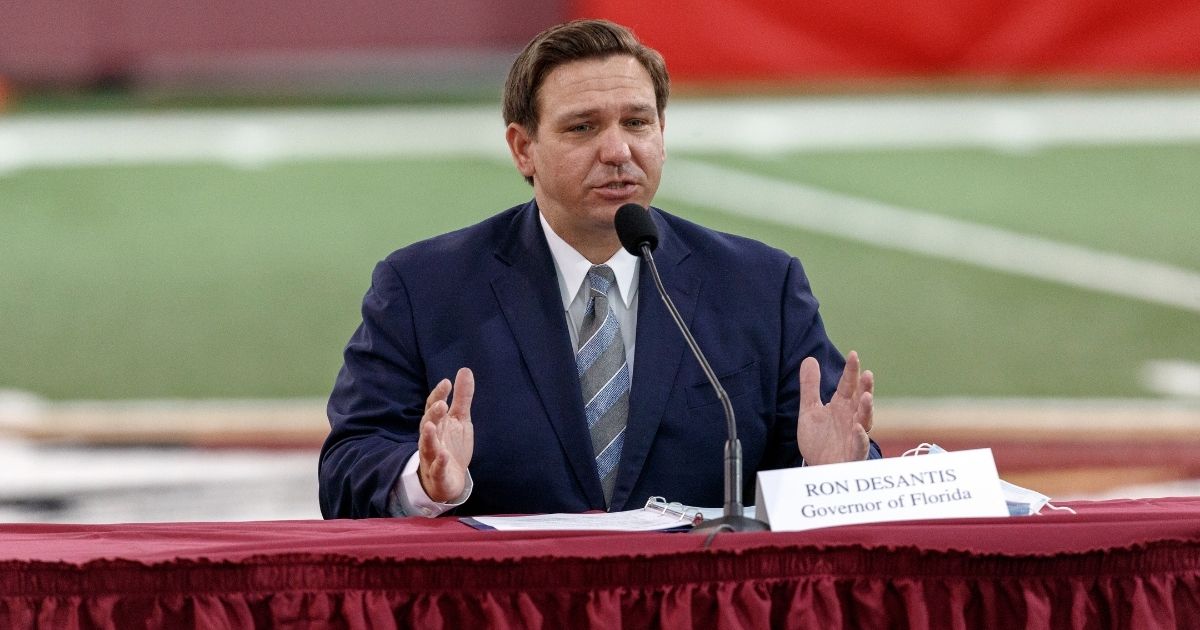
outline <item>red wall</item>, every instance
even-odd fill
[[[148,67],[205,68],[225,69],[243,57],[313,58],[340,53],[398,56],[456,51],[498,51],[509,57],[539,30],[570,15],[607,17],[633,27],[640,37],[663,52],[675,80],[816,80],[860,78],[1165,75],[1200,75],[1200,0],[687,0],[551,0],[540,2],[513,0],[286,0],[0,0],[0,77],[22,84],[80,85],[100,77],[134,75]]]
[[[1148,75],[1200,73],[1200,0],[691,0],[685,3],[662,0],[575,0],[572,9],[575,16],[605,17],[632,27],[639,37],[665,54],[673,80],[727,80],[940,77],[951,76]]]

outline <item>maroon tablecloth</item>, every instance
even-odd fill
[[[0,627],[105,628],[150,627],[248,628],[270,626],[375,628],[408,627],[780,627],[980,628],[985,627],[1183,627],[1200,622],[1200,497],[1071,503],[1078,512],[1008,519],[967,519],[849,526],[801,533],[720,534],[707,549],[704,536],[676,533],[478,532],[452,519],[90,525],[0,525]]]

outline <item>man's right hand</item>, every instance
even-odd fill
[[[474,389],[474,379],[471,370],[465,367],[460,369],[456,375],[453,387],[448,379],[440,381],[427,398],[424,414],[420,423],[418,448],[419,460],[418,476],[425,492],[434,502],[445,503],[450,502],[461,495],[465,487],[467,470],[473,455],[474,438],[470,410]],[[452,403],[447,403],[452,390],[454,394]]]

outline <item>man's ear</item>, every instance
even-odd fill
[[[509,124],[506,130],[506,139],[514,163],[517,169],[524,177],[529,178],[533,176],[535,172],[533,157],[534,139],[524,126],[514,122]]]
[[[663,138],[662,147],[662,159],[665,161],[667,154],[666,150],[665,133],[665,111],[659,114],[659,118],[660,134]]]

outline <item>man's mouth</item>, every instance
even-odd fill
[[[598,186],[598,188],[614,190],[621,190],[630,187],[635,186],[636,182],[628,180],[621,180],[617,181],[611,181]]]

